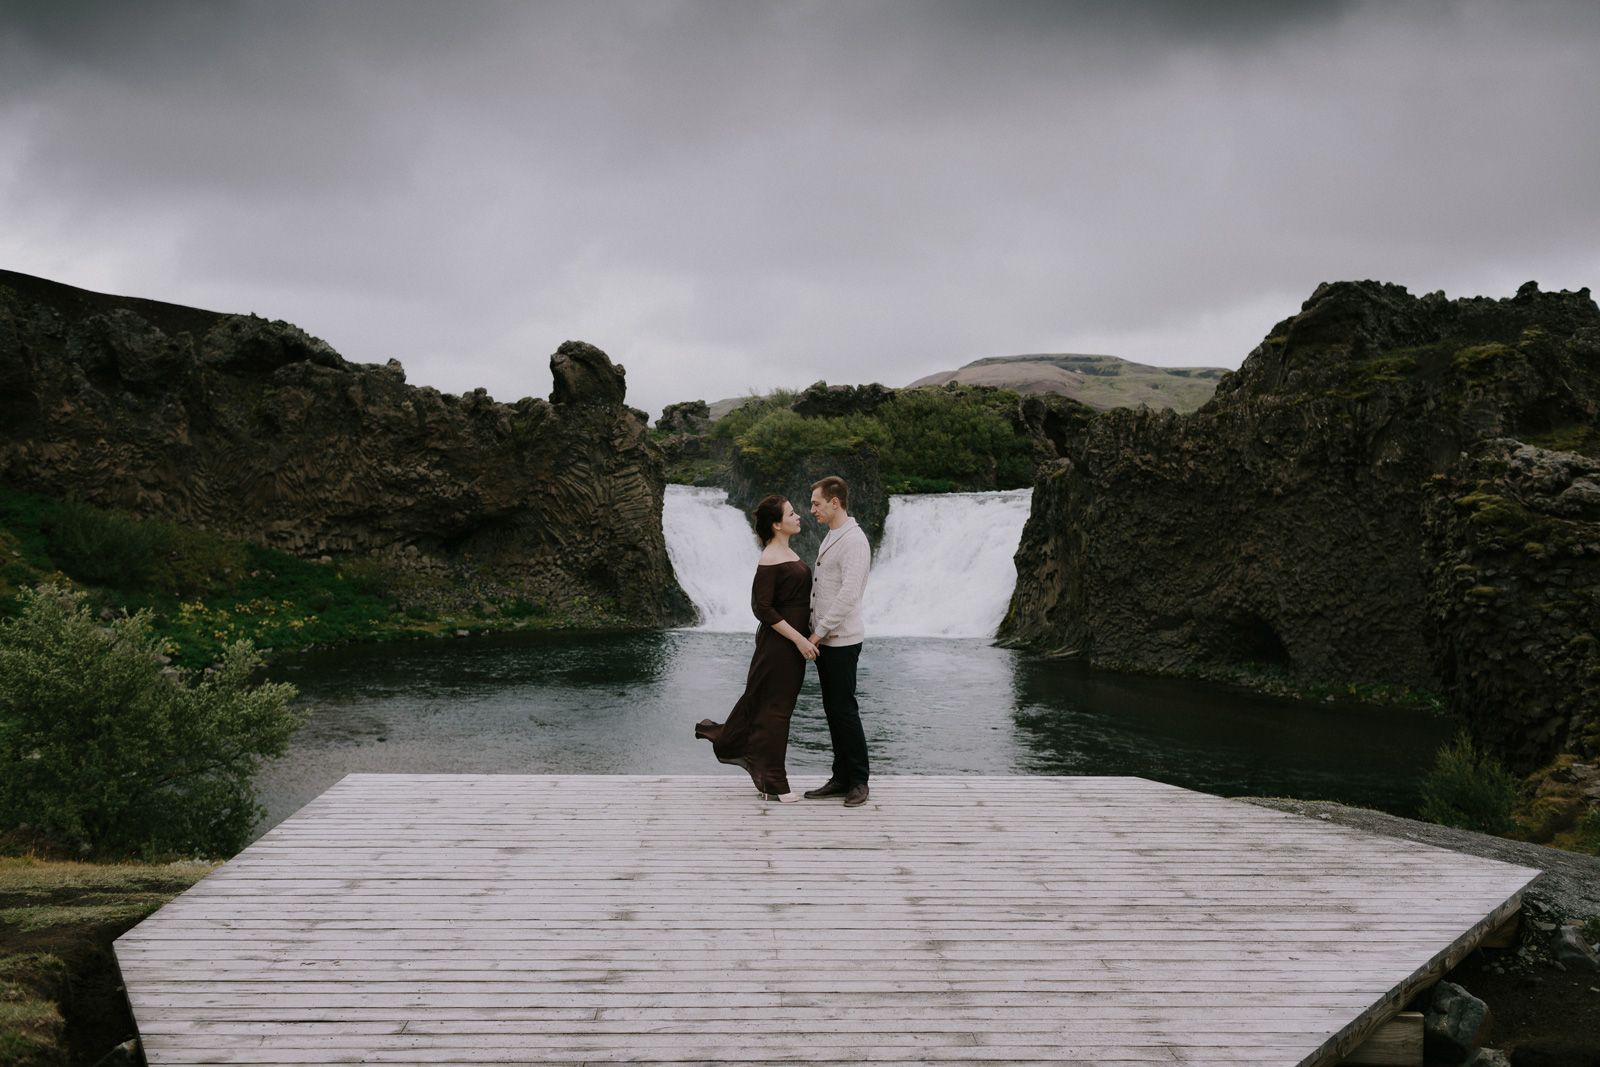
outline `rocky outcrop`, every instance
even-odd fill
[[[1600,499],[1600,459],[1527,445],[1512,439],[1490,439],[1452,473],[1433,476],[1425,511],[1425,558],[1433,559],[1427,621],[1441,682],[1474,733],[1527,766],[1542,763],[1561,747],[1600,755]]]
[[[0,274],[0,481],[16,487],[253,539],[306,557],[415,546],[426,553],[464,555],[504,571],[558,604],[583,596],[642,623],[676,622],[693,616],[667,561],[660,520],[665,477],[660,453],[647,439],[644,414],[625,406],[624,370],[593,345],[567,341],[550,359],[555,381],[551,399],[496,403],[481,388],[460,397],[406,384],[400,364],[353,365],[324,342],[287,323],[94,294],[22,275]]]
[[[881,538],[889,507],[889,496],[884,492],[879,474],[876,452],[868,445],[853,450],[807,453],[798,457],[788,469],[775,476],[763,471],[756,459],[735,449],[731,450],[729,474],[724,486],[729,492],[728,503],[750,513],[764,496],[775,493],[787,498],[802,517],[801,532],[790,539],[790,547],[808,562],[813,562],[827,529],[812,518],[809,511],[813,484],[829,474],[842,478],[848,486],[848,509],[875,547]]]
[[[705,433],[711,427],[710,407],[703,399],[666,405],[656,423],[656,430],[661,433],[676,435],[696,435]]]
[[[1215,667],[1271,672],[1304,685],[1355,682],[1434,688],[1461,680],[1450,659],[1477,664],[1484,637],[1448,637],[1460,617],[1441,617],[1434,572],[1440,545],[1454,539],[1443,516],[1428,525],[1443,484],[1455,486],[1489,442],[1506,437],[1533,444],[1595,441],[1600,382],[1600,313],[1587,292],[1545,294],[1530,282],[1512,299],[1414,297],[1398,286],[1363,282],[1323,285],[1218,385],[1216,397],[1194,414],[1121,409],[1058,426],[1058,458],[1035,487],[1032,515],[1018,552],[1018,586],[1002,634],[1021,643],[1073,650],[1100,664],[1175,671]],[[1526,725],[1511,727],[1504,740],[1516,752],[1528,741],[1544,753],[1571,742],[1570,722],[1530,732]],[[1506,718],[1502,697],[1487,697],[1481,715]],[[1508,645],[1517,633],[1507,628],[1496,638]]]
[[[871,415],[896,392],[876,382],[859,386],[847,385],[828,386],[825,381],[818,381],[800,393],[790,405],[790,409],[803,417],[841,417],[849,415]]]

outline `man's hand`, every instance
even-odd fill
[[[820,644],[821,637],[816,633],[812,633],[809,638],[810,643],[815,646]]]

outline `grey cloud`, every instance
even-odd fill
[[[1497,283],[1508,273],[1576,287],[1600,264],[1600,144],[1585,132],[1600,99],[1594,56],[1600,16],[1578,4],[1414,3],[660,3],[629,4],[170,4],[78,7],[70,25],[13,4],[0,9],[0,144],[0,252],[9,267],[131,292],[295,319],[356,359],[402,358],[416,380],[513,396],[547,390],[541,358],[568,336],[597,342],[628,365],[633,401],[644,405],[810,379],[904,381],[979,356],[1084,346],[1167,362],[1233,363],[1322,279],[1377,276],[1425,289]]]

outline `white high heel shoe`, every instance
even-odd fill
[[[800,798],[799,794],[793,791],[783,794],[775,794],[762,791],[758,791],[758,796],[765,800],[783,803],[794,803],[798,802]]]

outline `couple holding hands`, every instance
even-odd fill
[[[790,723],[808,660],[815,660],[834,753],[832,775],[827,783],[804,794],[808,800],[843,796],[845,807],[857,807],[868,800],[869,760],[855,692],[857,667],[865,631],[860,612],[872,554],[866,534],[847,512],[848,488],[842,479],[830,475],[812,486],[811,515],[830,529],[819,547],[815,572],[789,546],[789,539],[801,529],[801,518],[786,498],[772,494],[761,501],[754,513],[754,523],[763,547],[752,587],[752,611],[761,623],[744,693],[723,724],[703,719],[695,728],[695,737],[711,740],[717,760],[746,769],[764,799],[789,803],[801,798],[789,788],[785,765]]]

